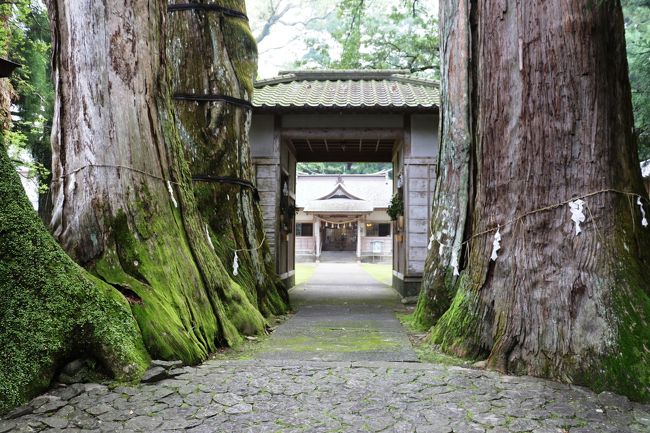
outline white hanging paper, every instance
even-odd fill
[[[638,196],[637,203],[641,211],[642,216],[642,220],[641,223],[643,227],[647,227],[648,226],[648,222],[646,218],[646,214],[641,200],[641,196]]]
[[[236,250],[235,252],[233,264],[233,275],[236,276],[238,275],[238,270],[239,266],[238,261],[238,254]]]
[[[570,210],[572,214],[571,220],[575,223],[576,235],[578,235],[582,232],[580,224],[585,221],[585,216],[583,212],[585,203],[582,199],[578,199],[569,203]]]
[[[441,242],[440,241],[439,250],[439,256],[442,256],[444,251],[445,245]]]
[[[427,248],[429,249],[427,250],[431,250],[433,245],[433,241],[435,240],[434,234],[432,234],[430,238],[430,241]]]
[[[205,232],[207,239],[208,243],[212,250],[214,250],[215,249],[210,236],[209,233],[208,226],[206,223],[205,228]]]
[[[172,201],[175,207],[178,208],[178,205],[176,200],[175,199],[171,182],[168,179],[167,182],[168,191],[170,195]]]
[[[452,253],[451,261],[451,265],[453,269],[453,275],[455,276],[459,276],[459,261],[457,251],[453,250]]]
[[[492,251],[491,258],[492,261],[496,261],[498,257],[498,252],[501,248],[500,244],[501,238],[500,229],[497,229],[497,231],[495,234],[493,242],[493,247]]]

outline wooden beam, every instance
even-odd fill
[[[349,149],[347,153],[337,152],[307,152],[309,151],[302,152],[298,151],[296,158],[298,162],[392,162],[392,151],[366,152],[350,152]]]
[[[400,128],[330,128],[324,129],[302,128],[289,128],[281,130],[281,135],[286,138],[293,139],[352,140],[376,140],[400,139],[404,131]]]

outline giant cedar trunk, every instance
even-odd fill
[[[264,320],[237,285],[231,282],[211,247],[205,233],[205,224],[198,213],[186,160],[173,115],[165,59],[166,2],[141,0],[88,2],[52,0],[48,4],[54,32],[56,100],[54,126],[54,149],[53,192],[55,207],[52,224],[57,238],[73,257],[100,277],[134,299],[132,310],[140,326],[147,348],[154,357],[179,358],[189,363],[201,361],[220,344],[232,344],[240,340],[240,334],[263,331]]]
[[[436,191],[433,202],[432,225],[432,250],[435,254],[428,254],[417,310],[414,314],[420,327],[430,327],[448,308],[454,295],[453,282],[455,278],[452,267],[446,266],[453,258],[460,260],[461,245],[464,240],[464,225],[466,224],[470,175],[470,149],[471,141],[469,109],[470,105],[468,98],[470,86],[469,65],[467,59],[470,47],[469,20],[469,0],[458,0],[450,10],[441,5],[439,20],[446,25],[441,28],[440,49],[442,63],[445,67],[441,84],[441,102],[440,129],[441,145],[438,163]]]
[[[91,276],[70,259],[51,236],[35,212],[26,196],[19,178],[7,155],[4,145],[0,144],[0,394],[0,413],[29,399],[48,387],[58,368],[72,358],[91,357],[99,361],[104,368],[119,380],[137,380],[148,366],[148,356],[142,343],[142,337],[125,298],[113,288]]]
[[[253,79],[256,73],[257,57],[255,42],[245,18],[226,15],[218,11],[186,10],[169,14],[168,53],[172,66],[174,91],[178,94],[205,96],[223,95],[249,101],[253,91]],[[222,260],[227,263],[231,276],[243,289],[250,300],[265,314],[277,314],[285,311],[287,294],[274,270],[274,264],[264,233],[261,210],[255,201],[253,191],[237,185],[199,181],[194,184],[200,212],[209,223],[214,246]],[[220,101],[210,102],[196,102],[189,100],[178,100],[175,104],[179,130],[186,146],[191,171],[194,176],[217,176],[243,179],[254,182],[248,135],[251,117],[251,110],[240,105]],[[245,13],[244,0],[202,0],[195,3],[202,5],[214,5]],[[239,272],[236,276],[231,273],[235,250],[238,250]]]
[[[642,228],[635,193],[644,196],[632,130],[632,112],[626,62],[622,12],[618,1],[535,2],[443,0],[441,4],[445,45],[443,56],[443,118],[463,116],[471,121],[456,123],[443,120],[441,163],[449,164],[449,152],[463,142],[453,137],[471,137],[468,159],[462,151],[447,170],[441,166],[441,178],[436,194],[438,208],[433,228],[455,227],[455,233],[434,233],[440,240],[458,245],[461,269],[460,278],[452,277],[449,253],[440,257],[438,247],[433,247],[418,311],[420,316],[436,310],[431,292],[456,293],[451,306],[442,317],[426,317],[423,321],[437,322],[432,331],[432,341],[462,356],[488,357],[488,366],[510,372],[525,373],[588,385],[596,389],[610,389],[640,399],[650,398],[650,336],[649,261],[650,241],[647,228]],[[581,235],[576,235],[568,206],[562,202],[584,196],[586,217]],[[463,178],[464,171],[471,175],[456,198],[445,199],[447,179]],[[498,260],[490,261],[492,241],[499,224],[502,237]],[[454,206],[466,195],[470,199],[467,207]],[[457,222],[467,215],[465,230]],[[458,45],[472,49],[452,51]],[[457,237],[462,236],[465,243],[460,247]],[[452,92],[465,87],[469,93]],[[457,102],[461,113],[453,111]]]

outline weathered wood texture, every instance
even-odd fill
[[[54,122],[54,164],[52,189],[55,203],[52,225],[56,237],[75,259],[131,298],[133,312],[140,326],[147,348],[154,357],[180,359],[190,363],[201,361],[220,344],[233,344],[241,338],[239,333],[259,331],[264,325],[263,318],[235,283],[229,279],[205,232],[206,223],[198,213],[184,148],[175,125],[165,53],[166,2],[141,0],[86,2],[51,0],[48,5],[54,34],[54,73],[57,97]]]
[[[427,255],[427,239],[432,197],[435,184],[435,159],[428,157],[426,161],[422,158],[412,162],[406,159],[404,168],[407,180],[405,192],[406,198],[405,203],[407,216],[406,221],[408,264],[407,275],[412,276],[422,275]]]
[[[454,104],[471,100],[469,121],[458,129],[463,138],[471,130],[470,159],[464,152],[453,158],[458,178],[471,177],[449,202],[436,203],[445,220],[456,221],[468,216],[464,235],[461,225],[447,234],[434,225],[435,232],[468,242],[462,249],[460,279],[450,278],[449,255],[433,247],[426,279],[430,287],[420,299],[419,313],[438,312],[431,294],[457,292],[452,304],[433,329],[432,340],[457,354],[488,359],[489,367],[583,384],[598,389],[611,389],[637,399],[650,398],[650,355],[648,351],[650,307],[649,231],[641,226],[636,197],[602,190],[612,189],[646,196],[641,180],[632,128],[632,112],[620,2],[563,2],[472,1],[470,15],[464,0],[443,0],[443,42],[466,46],[471,35],[471,51],[443,52],[445,84],[443,118],[454,117]],[[567,204],[538,212],[534,211],[584,195],[586,220],[582,225],[584,231],[577,237]],[[490,261],[495,226],[501,225],[502,245],[497,262]],[[452,72],[455,60],[469,70],[467,86]],[[469,92],[452,95],[449,82],[466,87]],[[446,123],[443,119],[443,152],[455,141],[444,133]],[[437,198],[446,192],[444,162]],[[466,211],[453,205],[469,197]]]
[[[257,66],[257,52],[255,42],[245,19],[226,15],[216,11],[188,10],[169,14],[168,53],[172,67],[173,92],[196,95],[223,95],[248,101],[252,98],[253,82]],[[251,302],[267,315],[283,313],[287,307],[288,296],[274,269],[274,260],[265,237],[262,212],[251,190],[230,184],[195,182],[195,190],[200,212],[208,222],[213,235],[214,245],[223,261],[232,264],[237,249],[239,268],[237,276],[232,273],[232,266],[228,266],[231,276],[242,288]],[[183,100],[174,102],[178,123],[190,163],[192,175],[228,176],[256,183],[250,155],[249,132],[252,110],[230,102],[196,102]],[[215,5],[246,13],[244,0],[203,0],[195,3],[205,5]]]
[[[438,160],[438,169],[431,221],[431,232],[435,239],[426,260],[419,301],[416,312],[416,319],[422,326],[431,326],[448,308],[454,295],[453,283],[456,279],[449,264],[454,251],[457,257],[461,258],[461,245],[464,240],[464,235],[469,203],[471,130],[470,109],[471,80],[468,60],[470,52],[469,11],[469,0],[442,0],[440,4],[441,40],[440,51],[441,55],[442,73],[440,88],[441,92],[441,105],[439,126],[440,148]]]

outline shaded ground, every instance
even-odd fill
[[[395,311],[402,311],[399,295],[391,288],[375,280],[356,263],[321,263],[316,266],[314,274],[308,281],[290,291],[292,304],[297,313],[273,333],[269,341],[268,349],[256,355],[262,359],[337,361],[359,360],[411,362],[417,361],[417,357],[402,326],[395,316]]]
[[[626,398],[609,393],[596,394],[585,389],[527,377],[514,377],[438,363],[388,362],[384,360],[414,361],[415,356],[393,312],[401,308],[396,294],[388,287],[375,281],[356,264],[338,265],[320,263],[309,281],[291,292],[297,312],[265,342],[252,360],[211,360],[200,366],[171,370],[173,377],[155,383],[113,388],[98,384],[78,384],[54,389],[0,421],[0,433],[41,431],[56,432],[170,431],[205,432],[391,432],[424,433],[478,432],[583,433],[650,433],[650,405],[631,403]]]
[[[353,363],[254,360],[250,361],[210,361],[197,368],[187,367],[180,376],[150,385],[110,389],[103,385],[82,385],[55,391],[34,401],[35,413],[16,420],[0,421],[0,433],[17,426],[16,431],[141,431],[236,432],[402,432],[433,433],[466,432],[605,433],[650,431],[650,407],[629,403],[626,399],[610,394],[598,395],[583,389],[525,377],[515,378],[494,373],[428,364],[371,362]]]

